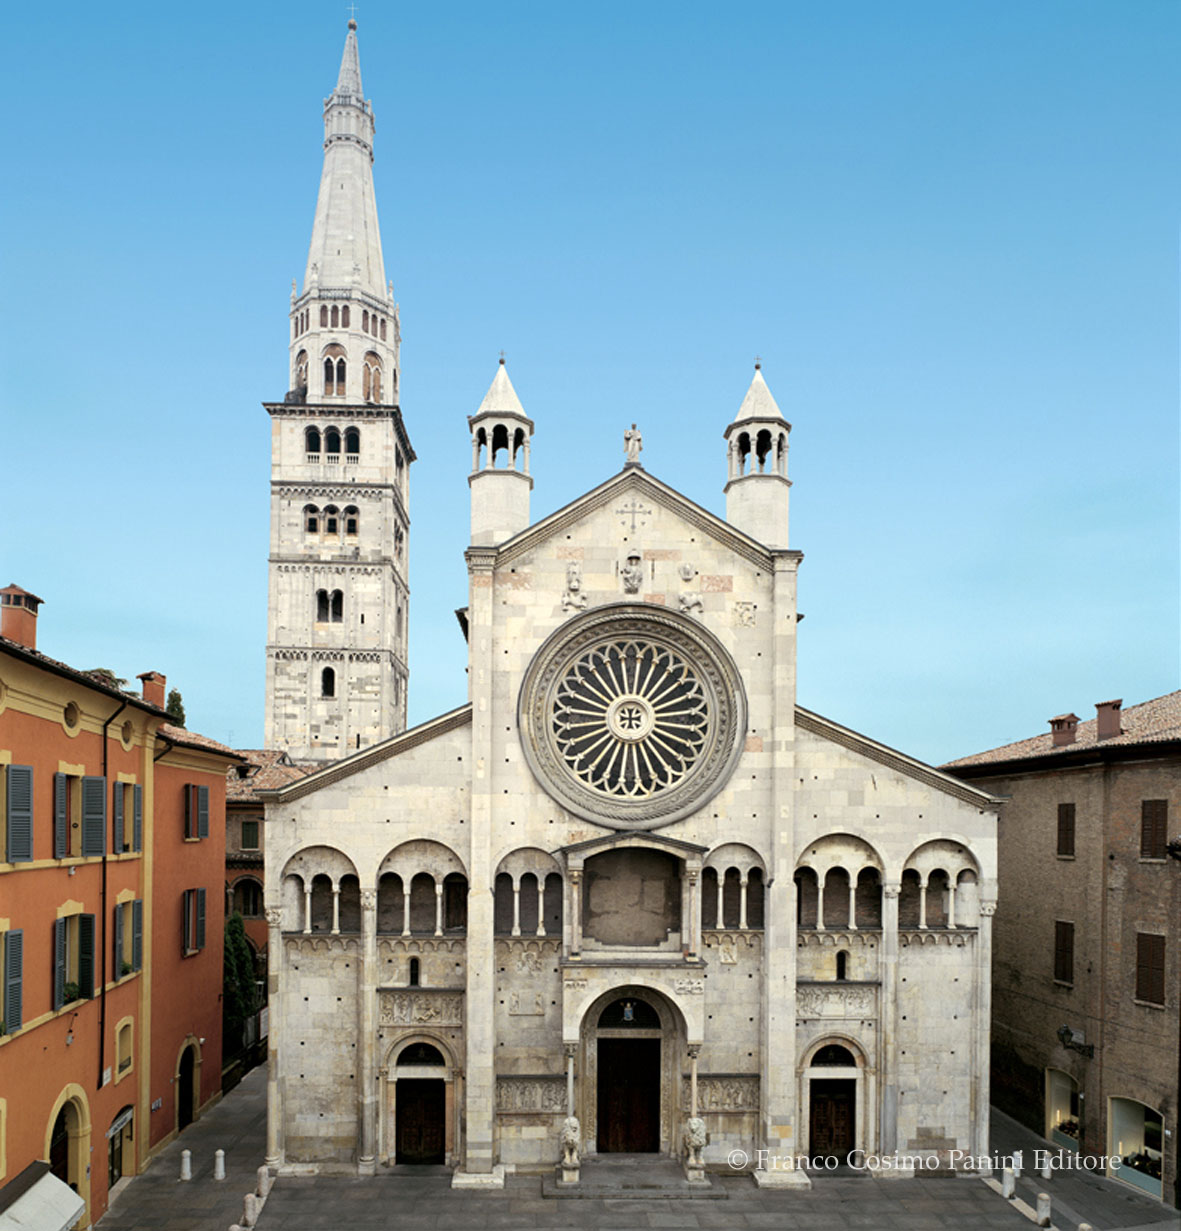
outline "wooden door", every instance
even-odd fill
[[[810,1152],[813,1157],[836,1157],[843,1163],[855,1144],[855,1107],[856,1081],[849,1079],[813,1080],[810,1084]]]
[[[400,1164],[442,1164],[445,1160],[444,1126],[445,1122],[444,1082],[440,1079],[398,1079],[396,1090],[396,1162]]]
[[[598,1040],[598,1101],[597,1148],[600,1153],[653,1153],[659,1151],[660,1133],[660,1038],[616,1038]]]

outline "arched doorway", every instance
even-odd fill
[[[599,1153],[656,1153],[660,1148],[661,1074],[662,1026],[656,1010],[644,1000],[634,997],[623,997],[607,1004],[599,1015],[596,1027],[597,1079],[597,1147]]]
[[[195,1099],[194,1090],[196,1065],[194,1048],[191,1044],[185,1047],[181,1055],[176,1079],[177,1089],[176,1097],[177,1103],[177,1126],[179,1131],[191,1124],[195,1117]]]
[[[808,1074],[809,1100],[809,1153],[813,1158],[836,1159],[842,1164],[857,1145],[857,1062],[851,1051],[840,1043],[829,1043],[820,1047],[813,1056]]]
[[[438,1048],[424,1042],[415,1042],[403,1049],[396,1061],[395,1116],[395,1162],[399,1164],[444,1164],[446,1155],[446,1064]]]
[[[77,1176],[71,1175],[70,1158],[70,1142],[72,1121],[76,1133],[77,1112],[72,1102],[67,1102],[61,1108],[55,1120],[50,1134],[49,1161],[51,1174],[77,1191]]]

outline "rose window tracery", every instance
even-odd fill
[[[575,776],[593,790],[624,798],[649,796],[672,787],[694,768],[707,745],[710,720],[708,698],[694,667],[672,649],[643,639],[609,639],[589,649],[573,662],[558,685],[552,711],[554,738],[558,749]]]
[[[526,759],[545,791],[571,812],[617,828],[651,828],[681,818],[702,805],[724,784],[740,755],[746,710],[742,683],[728,654],[706,629],[682,616],[644,604],[621,603],[576,616],[543,643],[527,671],[520,695],[518,714]]]

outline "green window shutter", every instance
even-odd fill
[[[124,908],[121,904],[114,907],[113,928],[113,957],[112,978],[116,980],[121,977],[123,954]]]
[[[187,890],[183,892],[182,903],[183,907],[182,924],[182,953],[188,954],[192,947],[192,929],[191,925],[192,917],[192,891]]]
[[[143,911],[143,900],[135,900],[132,905],[132,969],[138,971],[142,969]]]
[[[54,777],[54,803],[53,858],[58,859],[65,858],[68,852],[68,784],[66,774],[56,773]]]
[[[3,1019],[6,1033],[11,1035],[22,1026],[23,961],[23,930],[9,930],[4,935],[4,964]]]
[[[106,779],[99,776],[89,776],[82,779],[82,831],[81,854],[85,856],[102,856],[105,852],[106,824]]]
[[[124,787],[122,783],[117,782],[113,784],[112,809],[112,851],[116,854],[122,853],[123,849],[124,799]]]
[[[93,997],[95,989],[95,916],[91,914],[78,915],[79,925],[78,980],[80,997],[88,999]]]
[[[52,1006],[55,1011],[61,1008],[64,1003],[64,989],[66,978],[67,948],[67,933],[68,919],[55,919],[54,926],[54,940],[53,993]]]
[[[8,765],[7,773],[6,859],[10,862],[21,862],[33,860],[33,772],[30,766]]]
[[[134,802],[133,849],[138,852],[143,850],[143,790],[142,785],[136,784],[133,789]]]
[[[207,838],[209,834],[209,786],[200,786],[196,788],[198,799],[198,821],[197,838]]]
[[[197,836],[197,806],[196,787],[188,783],[184,788],[185,809],[184,824],[184,838],[189,839]]]
[[[195,949],[202,950],[205,946],[206,908],[206,891],[203,887],[195,890],[196,896],[196,926]]]

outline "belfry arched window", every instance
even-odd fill
[[[328,535],[337,535],[339,532],[339,511],[336,505],[327,505],[323,511],[324,533]]]
[[[347,506],[344,511],[344,529],[346,536],[356,537],[359,526],[359,509],[355,506]]]
[[[324,589],[320,589],[316,591],[316,623],[327,623],[329,619],[329,612],[330,608],[328,592]]]
[[[365,400],[376,403],[381,401],[382,377],[382,367],[380,358],[374,352],[367,352],[364,358],[363,387],[363,395]]]
[[[321,435],[319,429],[315,427],[308,427],[305,432],[305,450],[310,459],[318,460],[321,449]]]
[[[324,432],[324,445],[328,460],[332,463],[339,462],[339,456],[341,449],[341,436],[338,429],[331,427]]]
[[[311,534],[319,533],[319,511],[316,505],[308,504],[303,507],[304,526],[305,532]]]
[[[339,317],[339,306],[333,305],[331,309],[331,326],[334,328],[338,327],[340,322]]]
[[[380,337],[384,342],[386,339],[386,321],[383,317],[380,321]]]
[[[369,313],[367,309],[363,310],[362,319],[362,330],[367,333],[369,332]]]
[[[347,428],[344,434],[344,449],[347,460],[355,462],[359,459],[360,445],[359,447],[360,436],[359,429],[355,428]]]
[[[328,327],[328,310],[326,305],[320,305],[320,327]]]
[[[336,674],[334,669],[330,667],[325,667],[321,673],[321,696],[325,698],[333,698],[336,694]]]
[[[296,355],[295,372],[295,388],[298,390],[306,391],[308,383],[308,357],[306,351],[302,350]]]
[[[341,326],[344,328],[348,328],[350,323],[350,309],[348,305],[344,305],[341,309]]]
[[[330,396],[344,396],[346,389],[346,353],[343,347],[338,344],[332,343],[323,350],[324,382],[324,394]]]
[[[343,592],[340,590],[334,590],[331,595],[331,622],[338,623],[343,621]]]

